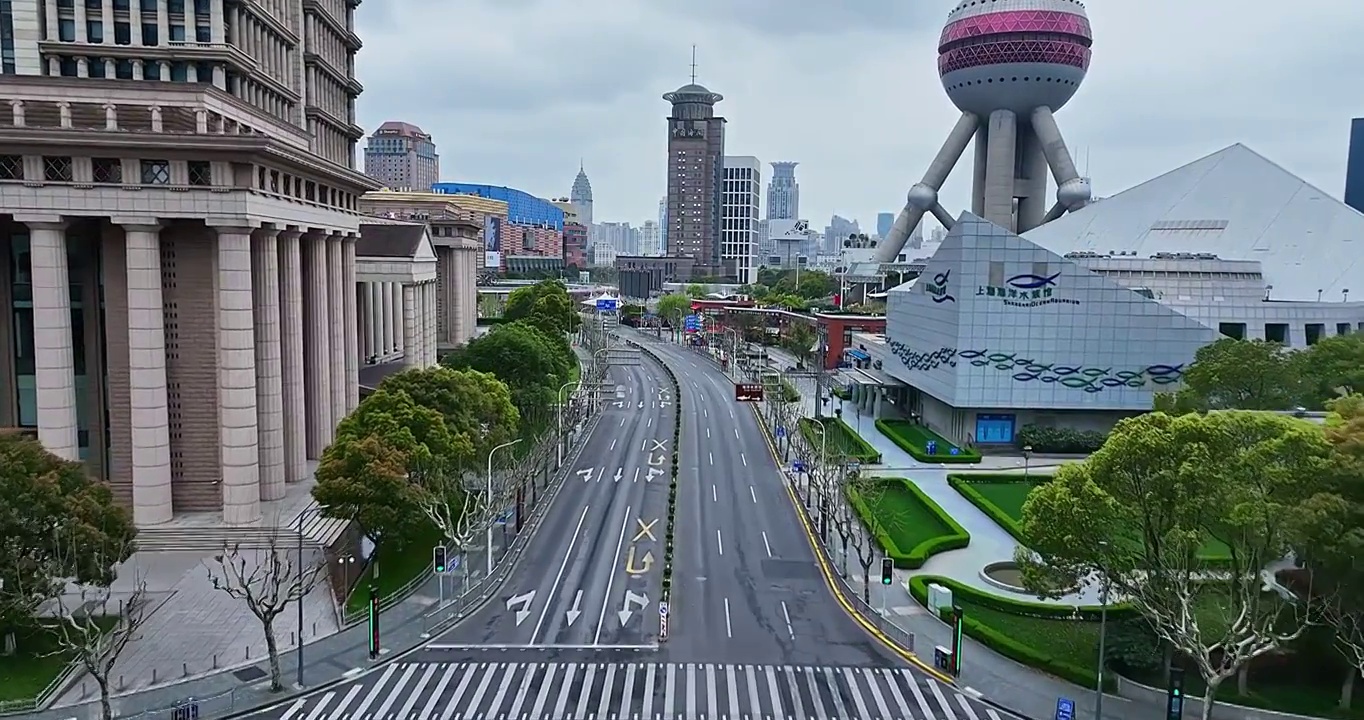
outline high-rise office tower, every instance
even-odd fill
[[[660,230],[660,226],[655,220],[646,220],[639,230],[639,254],[647,256],[662,256],[662,246]]]
[[[593,194],[590,182],[585,172],[584,166],[580,163],[580,169],[572,185],[570,196],[570,201],[574,206],[578,216],[578,222],[591,230],[593,226]]]
[[[365,150],[365,174],[392,189],[408,189],[420,192],[427,192],[433,184],[439,182],[439,157],[432,137],[414,124],[398,121],[384,122],[369,138]]]
[[[1364,212],[1364,118],[1357,118],[1352,120],[1347,160],[1347,168],[1344,197],[1344,202],[1357,211]]]
[[[797,162],[781,161],[771,163],[773,172],[767,191],[767,210],[766,219],[799,219],[799,186],[795,177]]]
[[[667,255],[668,241],[668,225],[667,198],[666,195],[660,199],[658,206],[659,248],[659,255]]]
[[[891,212],[883,212],[877,214],[877,235],[883,238],[888,235],[896,218],[896,214]]]
[[[731,277],[744,284],[756,282],[756,257],[758,250],[758,224],[760,216],[761,162],[754,156],[731,156],[724,158],[721,215],[721,259],[726,277]]]
[[[724,98],[693,81],[693,82],[663,96],[671,105],[668,126],[667,211],[668,215],[667,248],[669,255],[695,258],[698,274],[720,273],[720,218],[724,149],[725,119],[715,115],[715,105]]]

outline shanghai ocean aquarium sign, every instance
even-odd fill
[[[977,296],[1002,298],[1003,304],[1014,307],[1032,308],[1052,304],[1080,305],[1079,301],[1074,299],[1055,297],[1057,282],[1062,273],[1059,272],[1048,276],[1032,274],[1020,274],[1008,278],[1003,286],[982,285],[978,287]]]
[[[950,292],[949,288],[951,269],[933,275],[932,282],[925,285],[925,290],[935,304],[940,304],[946,302],[951,302],[955,303],[955,298]]]

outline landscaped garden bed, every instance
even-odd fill
[[[903,420],[890,420],[878,419],[875,424],[879,431],[916,460],[924,462],[967,464],[981,462],[981,455],[973,449],[960,447],[944,438],[926,426]],[[929,453],[930,443],[935,443],[935,453]]]
[[[825,417],[818,419],[802,418],[797,422],[803,436],[816,453],[826,449],[830,457],[840,456],[865,464],[878,464],[881,459],[880,453],[842,420],[834,417]],[[826,437],[821,437],[821,425]]]
[[[934,554],[965,547],[971,542],[969,534],[920,489],[910,481],[902,478],[867,478],[848,486],[847,496],[850,504],[865,526],[870,530],[887,557],[891,557],[897,567],[910,569],[919,568]]]
[[[950,474],[947,481],[958,492],[1023,545],[1027,543],[1022,531],[1023,507],[1029,494],[1035,487],[1052,479],[1051,474],[984,473]],[[1199,553],[1199,559],[1206,563],[1214,564],[1227,561],[1228,551],[1225,545],[1210,540]]]

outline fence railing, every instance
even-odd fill
[[[44,708],[58,696],[83,669],[80,663],[76,661],[72,661],[44,688],[33,698],[20,700],[0,701],[0,715],[35,712]]]

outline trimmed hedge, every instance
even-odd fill
[[[682,413],[682,401],[679,382],[673,370],[654,352],[637,343],[629,343],[646,354],[660,366],[668,377],[673,389],[673,404],[675,411],[675,419],[672,437],[673,443],[671,455],[668,501],[666,517],[662,578],[661,583],[663,602],[668,602],[671,594],[674,554],[675,550],[675,520],[677,504],[680,450],[680,433]]]
[[[1032,485],[1051,480],[1051,476],[1031,474],[1027,476],[1011,473],[973,473],[969,475],[957,474],[948,474],[948,484],[1020,543],[1026,544],[1019,521],[1010,513],[1001,508],[985,496],[972,485],[984,483],[1024,483]]]
[[[1020,450],[1026,447],[1031,447],[1033,452],[1064,454],[1089,454],[1097,451],[1106,441],[1108,434],[1100,431],[1082,430],[1060,427],[1049,427],[1029,424],[1022,427],[1015,435],[1015,446]]]
[[[878,430],[917,461],[956,464],[969,464],[981,462],[982,458],[978,452],[969,448],[963,448],[945,439],[927,427],[904,420],[889,420],[877,419],[875,425]],[[937,440],[939,454],[929,454],[926,449],[928,440]],[[959,453],[955,455],[950,454],[951,448],[957,448]]]
[[[847,487],[847,499],[866,527],[870,529],[887,557],[891,558],[896,567],[904,569],[918,569],[932,556],[939,553],[967,547],[970,541],[970,534],[914,483],[904,478],[875,478],[870,482],[881,483],[896,483],[906,490],[925,512],[934,517],[943,527],[945,533],[928,538],[911,548],[900,548],[886,525],[890,523],[878,521],[875,512],[865,498],[853,487]]]
[[[1044,650],[1021,642],[1009,628],[997,627],[972,615],[972,606],[1019,617],[1060,622],[1098,622],[1101,610],[1098,606],[1067,606],[1015,600],[991,594],[941,576],[921,575],[911,577],[908,584],[911,595],[927,608],[928,584],[938,584],[952,591],[954,603],[964,609],[963,628],[966,634],[1001,655],[1085,687],[1094,687],[1098,676],[1094,667],[1076,665],[1068,659],[1055,658]],[[1127,604],[1113,604],[1107,610],[1110,622],[1136,618],[1137,612]],[[1117,685],[1110,675],[1105,680],[1105,688],[1111,690]]]
[[[876,464],[881,462],[881,454],[840,418],[826,416],[821,418],[824,432],[827,433],[827,445],[831,454],[837,453],[863,464]],[[814,428],[822,424],[818,420],[803,417],[798,420],[798,426],[803,436],[817,453],[824,441],[819,430]]]

